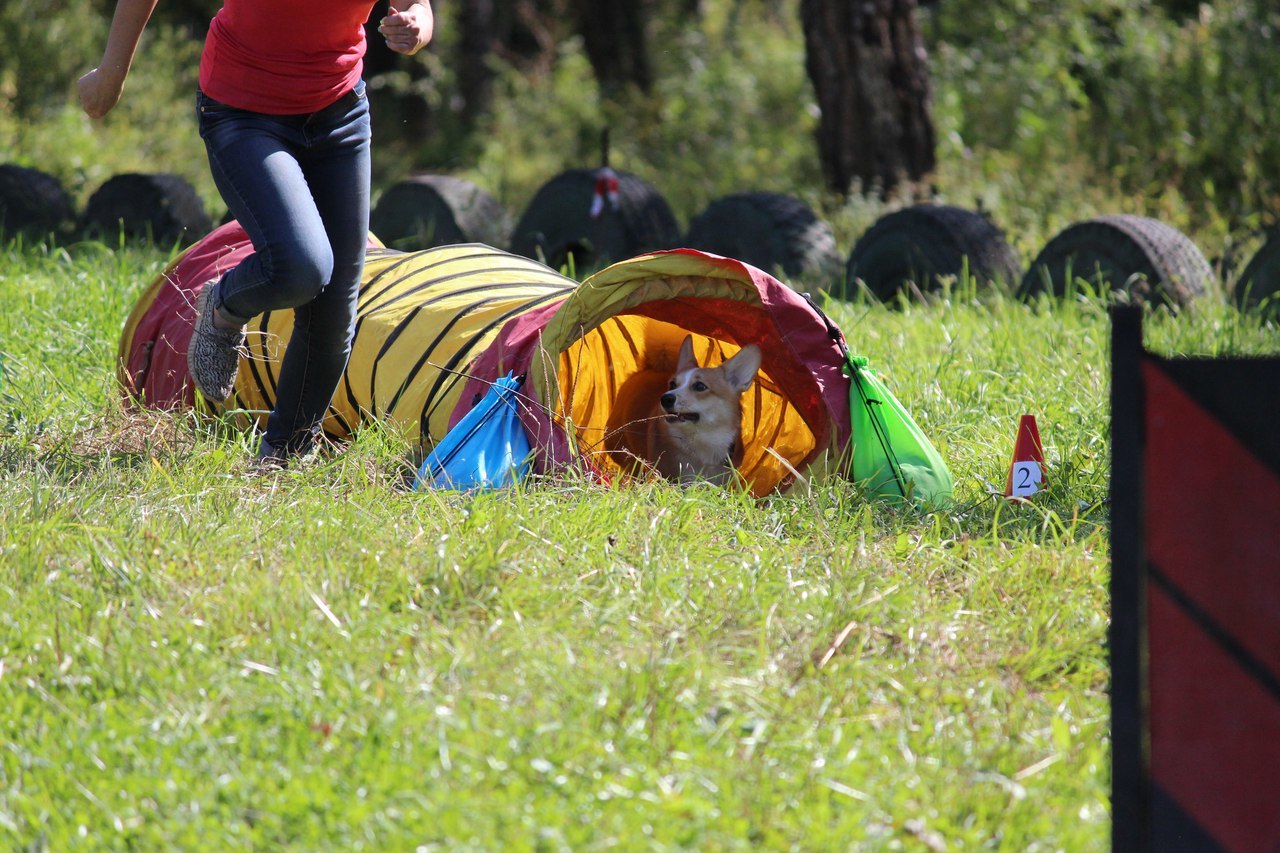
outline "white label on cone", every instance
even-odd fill
[[[1040,464],[1035,461],[1019,461],[1012,464],[1012,484],[1011,495],[1015,497],[1026,497],[1034,494],[1039,490],[1042,479]]]

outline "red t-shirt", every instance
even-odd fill
[[[278,115],[311,113],[326,107],[350,90],[361,77],[365,43],[364,26],[375,0],[227,0],[212,21],[200,63],[199,86],[212,99],[237,108]]]

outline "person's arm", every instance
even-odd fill
[[[414,2],[402,11],[397,10],[395,1],[390,5],[388,14],[380,21],[379,30],[386,40],[388,47],[396,52],[407,55],[414,55],[431,41],[434,28],[434,18],[429,0]]]
[[[118,103],[141,38],[142,33],[159,0],[118,0],[101,63],[78,80],[78,90],[83,109],[91,118],[99,118],[107,114]]]

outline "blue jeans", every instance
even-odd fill
[[[242,323],[268,310],[294,309],[294,329],[282,359],[276,389],[276,404],[268,419],[264,440],[287,453],[305,453],[313,446],[350,355],[367,240],[370,197],[370,121],[363,81],[356,88],[325,109],[306,115],[266,115],[233,108],[197,93],[198,120],[215,182],[229,210],[249,235],[256,251],[220,279],[211,301],[225,318]]]

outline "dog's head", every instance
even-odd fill
[[[668,389],[659,400],[668,426],[687,429],[712,428],[731,426],[736,429],[739,425],[741,415],[740,397],[751,385],[761,364],[761,351],[756,345],[748,345],[718,367],[712,368],[699,366],[694,353],[692,337],[687,336],[680,347],[676,370]]]

